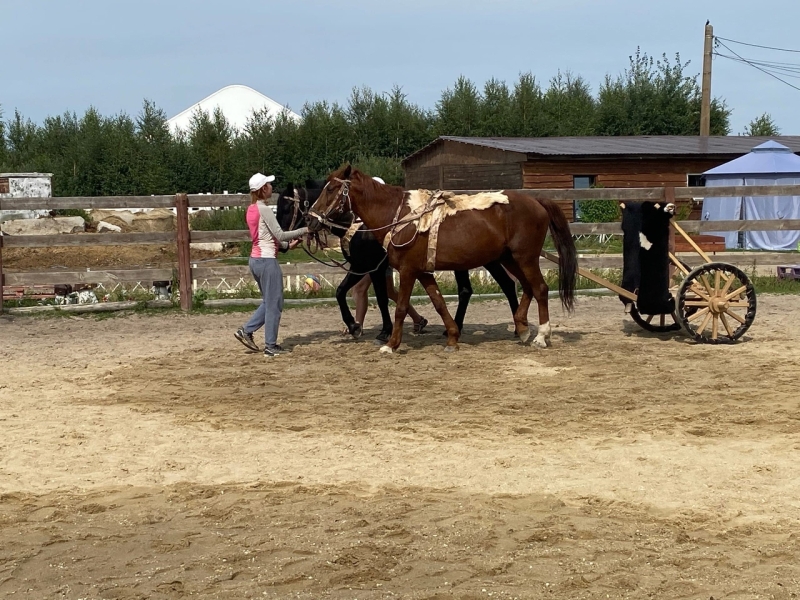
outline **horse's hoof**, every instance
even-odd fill
[[[377,338],[374,340],[373,341],[373,345],[378,346],[383,346],[387,340],[381,340]]]
[[[428,324],[428,320],[421,316],[421,320],[413,325],[412,333],[415,335],[419,335],[425,333],[425,328]]]
[[[458,346],[445,346],[445,352],[451,353],[456,351],[458,350]]]
[[[389,340],[391,333],[389,332],[380,332],[376,337],[376,341],[383,343],[387,342]]]
[[[526,328],[525,330],[518,332],[517,333],[519,338],[522,343],[527,343],[531,336],[531,334],[530,330]]]
[[[544,338],[544,336],[541,337],[537,335],[534,339],[532,343],[536,347],[544,349],[548,346],[546,338]]]
[[[352,326],[348,327],[353,338],[360,338],[363,333],[363,329],[362,325],[356,322]]]
[[[392,354],[393,352],[392,348],[391,347],[387,345],[383,345],[379,350],[380,353],[387,354]]]

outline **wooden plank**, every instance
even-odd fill
[[[663,187],[640,187],[638,188],[601,188],[579,189],[521,189],[516,191],[533,196],[553,200],[590,200],[594,199],[629,200],[649,200],[656,201],[663,200],[664,194]],[[800,196],[800,185],[778,185],[774,186],[742,186],[720,187],[675,187],[675,198],[683,200],[707,197],[767,196]],[[457,193],[472,194],[488,190],[452,190]]]
[[[800,230],[800,219],[781,219],[779,220],[746,221],[741,220],[729,221],[679,221],[678,225],[682,227],[687,233],[712,232],[745,231],[793,231]]]
[[[251,241],[249,230],[220,230],[216,231],[191,231],[191,242],[198,243],[227,242],[232,242]]]
[[[209,207],[214,208],[248,206],[251,202],[250,194],[188,194],[189,207]]]
[[[137,309],[141,302],[136,301],[123,301],[121,302],[112,302],[92,304],[61,305],[55,306],[50,305],[46,306],[21,307],[9,309],[9,314],[32,314],[44,312],[89,313],[107,312]],[[172,306],[171,300],[152,300],[144,302],[147,308],[168,308]]]
[[[106,209],[175,208],[175,195],[148,196],[76,197],[51,197],[3,198],[0,202],[0,210],[17,210]],[[243,206],[250,205],[250,194],[190,194],[189,199],[189,207],[209,207],[213,208]]]
[[[3,267],[3,261],[2,257],[4,241],[5,236],[0,232],[0,315],[4,314],[3,313],[3,287],[5,284],[5,279]]]
[[[579,267],[578,272],[580,275],[618,294],[635,302],[637,301],[637,296],[631,292],[622,288],[603,278],[585,269]],[[558,255],[553,254],[546,251],[542,251],[540,256],[557,265],[559,259]]]
[[[66,247],[100,245],[154,245],[171,244],[175,242],[175,234],[168,232],[150,233],[57,234],[49,235],[4,236],[4,246],[8,248],[61,246]],[[800,230],[800,220],[783,219],[782,220],[748,221],[680,221],[679,225],[688,233],[740,231],[787,231]],[[231,230],[227,231],[197,231],[191,233],[191,242],[236,242],[249,240],[249,233],[245,230]],[[621,234],[620,222],[594,224],[590,223],[570,223],[570,228],[573,235],[585,234]]]
[[[48,285],[88,283],[108,285],[112,285],[122,282],[148,282],[173,279],[174,270],[167,268],[154,268],[152,269],[104,269],[77,271],[73,270],[69,271],[54,270],[50,271],[22,272],[14,272],[6,273],[6,285]]]
[[[733,221],[678,221],[677,224],[688,233],[742,231],[793,231],[800,230],[800,220],[785,220],[743,221],[739,220]],[[622,235],[620,222],[612,222],[610,223],[570,223],[570,230],[573,235],[604,234]]]
[[[181,309],[188,312],[192,307],[192,274],[190,260],[190,240],[188,206],[188,196],[185,194],[177,194],[175,201],[176,206],[177,226],[176,237],[178,261],[178,275],[180,291],[180,301]]]
[[[65,234],[45,235],[5,236],[5,248],[20,247],[44,247],[59,246],[64,247],[102,245],[150,245],[175,244],[175,233],[157,232],[155,233],[137,233]]]
[[[649,200],[656,201],[663,200],[663,188],[629,188],[625,189],[613,188],[592,188],[590,189],[523,189],[513,190],[525,195],[558,201],[577,200],[609,199],[614,200]],[[458,194],[474,194],[484,192],[488,190],[451,190]],[[800,186],[797,186],[800,192]]]
[[[725,238],[721,236],[699,235],[694,235],[690,238],[705,252],[724,252],[726,249]],[[687,252],[693,249],[691,245],[684,239],[680,238],[675,241],[674,252]]]
[[[151,269],[115,269],[83,271],[14,271],[5,273],[6,286],[24,286],[88,283],[116,284],[122,282],[149,282],[163,280],[171,280],[175,274],[174,269],[160,267]],[[769,267],[795,262],[800,263],[800,255],[796,253],[776,252],[718,252],[713,258],[715,262],[725,262],[742,268]],[[246,265],[221,265],[205,266],[201,263],[192,270],[194,279],[203,280],[250,278],[249,269]],[[329,267],[316,263],[281,264],[283,276],[300,276],[311,273],[330,277],[344,275],[344,270],[334,267]],[[620,269],[624,263],[620,254],[581,254],[578,260],[580,266],[589,269]],[[689,254],[683,255],[679,258],[692,267],[698,266],[704,263],[703,259],[693,251]],[[553,269],[557,266],[543,257],[540,262],[541,269]]]
[[[800,196],[800,185],[793,184],[791,185],[740,186],[700,187],[680,187],[676,188],[675,193],[676,198],[684,199],[693,198],[718,198],[748,196],[752,197],[767,196]]]
[[[2,198],[0,209],[5,210],[30,210],[87,209],[128,208],[174,208],[175,196],[151,196],[128,196],[88,197],[12,198]]]

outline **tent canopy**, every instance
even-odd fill
[[[705,172],[706,187],[796,184],[800,183],[800,158],[785,146],[774,141],[768,141],[752,149],[750,153]],[[724,198],[708,198],[703,201],[702,220],[755,220],[800,219],[800,197],[782,197],[776,196],[762,197],[745,196]],[[787,250],[797,249],[800,242],[800,232],[793,231],[744,232],[741,241],[746,249]],[[736,232],[725,232],[726,248],[740,247],[740,235]]]
[[[800,157],[795,154],[787,147],[775,141],[768,141],[754,148],[747,154],[703,173],[706,178],[713,177],[723,177],[763,174],[789,174],[800,175]]]

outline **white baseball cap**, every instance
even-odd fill
[[[250,178],[249,182],[249,186],[251,191],[256,191],[260,189],[265,185],[274,181],[276,176],[272,175],[267,176],[261,173],[256,173]]]
[[[382,178],[375,176],[371,178],[380,184],[384,184],[385,186],[385,182]]]

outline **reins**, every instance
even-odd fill
[[[323,243],[318,233],[314,232],[306,238],[305,244],[299,245],[307,255],[315,261],[325,266],[339,268],[350,274],[361,276],[373,273],[378,270],[388,257],[386,253],[374,269],[360,273],[353,271],[346,266],[350,261],[340,262],[326,255],[330,262],[318,258],[315,254],[320,248],[324,252],[331,248]],[[308,209],[308,200],[304,200],[306,212],[300,210],[300,199],[296,188],[293,197],[284,196],[285,199],[294,203],[294,207],[290,231],[298,224],[297,218],[300,213],[305,219],[308,214],[313,214],[332,232],[333,227],[341,229],[345,227],[328,219],[333,210],[339,206],[335,205],[322,216],[317,213]],[[352,214],[349,198],[349,181],[347,181],[347,188],[339,194],[343,197],[340,203],[348,202],[348,212]],[[312,240],[316,246],[316,250],[312,250]]]
[[[400,244],[396,244],[393,239],[398,227],[402,225],[417,222],[425,215],[431,213],[439,206],[435,202],[418,213],[411,213],[400,220],[400,214],[404,205],[402,199],[392,222],[382,227],[361,229],[364,232],[376,232],[386,230],[390,237],[389,243],[398,249],[412,244],[416,239],[419,233],[418,226],[410,241]],[[350,187],[352,180],[334,179],[342,184],[337,197],[322,215],[313,210],[307,212],[316,218],[326,227],[341,226],[330,220],[330,215],[337,209],[344,214],[348,213],[353,215],[351,223],[355,222],[356,217],[352,210],[352,203],[350,197]],[[440,193],[437,189],[430,198],[434,199]],[[343,210],[346,202],[347,211]]]

